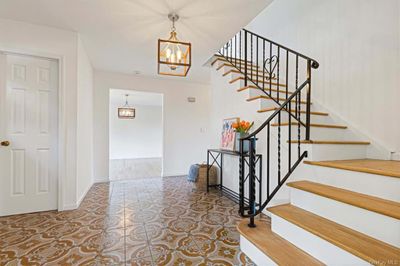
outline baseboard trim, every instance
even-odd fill
[[[97,177],[96,179],[95,177],[93,183],[101,183],[108,182],[110,181],[109,177]]]
[[[168,174],[162,175],[162,178],[173,177],[178,177],[187,176],[187,173],[182,173],[184,174]]]
[[[74,210],[78,208],[77,204],[66,204],[68,205],[64,205],[62,209],[63,210],[58,210],[61,211],[63,211]]]
[[[94,182],[92,181],[91,183],[86,189],[82,195],[80,199],[78,199],[76,206],[76,208],[80,208],[79,207],[83,200],[86,196],[88,192],[91,188],[93,186]]]

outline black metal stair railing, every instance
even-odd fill
[[[303,159],[307,156],[307,151],[301,151],[301,132],[304,132],[304,140],[310,140],[311,98],[311,70],[319,67],[318,61],[247,30],[243,29],[220,49],[219,54],[242,74],[245,87],[258,89],[261,95],[265,96],[270,104],[268,110],[273,112],[254,132],[240,140],[240,150],[242,154],[239,165],[239,211],[242,216],[250,218],[249,227],[255,227],[254,217],[262,212]],[[265,164],[266,178],[266,200],[256,208],[256,187],[255,183],[256,175],[255,161],[257,137],[261,131],[266,131]],[[287,165],[282,166],[282,120],[287,117],[286,125],[288,130],[287,149]],[[249,150],[247,167],[248,173],[246,180],[243,146],[245,141],[249,142]],[[276,156],[271,156],[273,140],[277,141]],[[245,181],[248,181],[248,195],[249,201],[245,203]],[[272,137],[271,128],[274,124],[277,129],[277,136]],[[272,158],[276,159],[276,172],[272,172]],[[305,110],[302,110],[302,105],[305,105]],[[298,144],[292,148],[292,143]],[[272,187],[273,180],[276,184]],[[293,91],[288,90],[293,87]]]

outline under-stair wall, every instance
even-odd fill
[[[258,128],[265,119],[267,115],[256,112],[259,107],[253,103],[246,101],[246,97],[242,94],[237,92],[239,86],[238,82],[233,84],[229,83],[232,79],[232,75],[227,75],[223,76],[226,70],[222,69],[216,70],[220,63],[215,63],[211,72],[211,102],[210,117],[211,121],[209,133],[212,143],[211,148],[219,148],[220,146],[222,123],[223,119],[238,117],[242,120],[250,121],[254,121],[254,128]],[[239,164],[239,160],[237,156],[232,156],[226,155],[224,158],[223,164],[224,185],[236,192],[238,192],[239,181],[238,176]],[[264,154],[265,143],[261,144],[261,138],[258,153]]]

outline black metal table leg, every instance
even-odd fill
[[[220,159],[220,186],[222,189],[223,185],[223,154],[221,154]]]
[[[209,191],[209,173],[211,166],[210,168],[209,161],[209,153],[211,152],[207,151],[207,194]]]

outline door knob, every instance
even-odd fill
[[[3,146],[9,146],[10,144],[10,142],[8,141],[2,141],[1,143],[0,141],[0,145]]]

